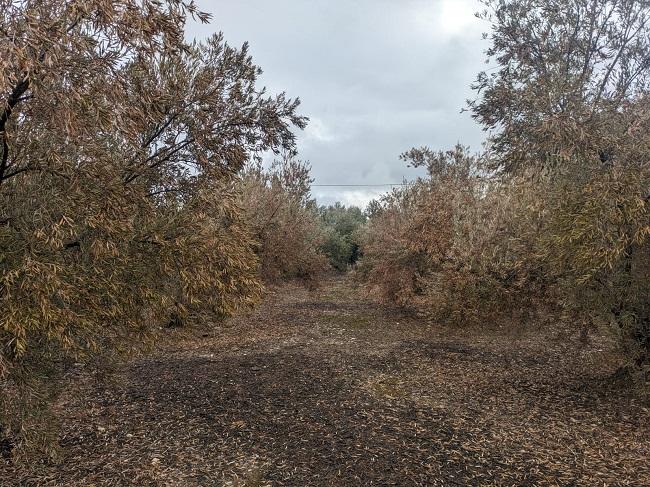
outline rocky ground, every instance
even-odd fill
[[[530,327],[506,334],[493,329],[450,330],[375,304],[348,279],[332,278],[315,292],[291,284],[273,290],[260,307],[249,314],[190,335],[174,330],[156,353],[127,363],[110,382],[98,383],[83,379],[83,371],[56,407],[62,422],[59,462],[10,463],[0,458],[0,485],[95,486],[113,485],[158,486],[358,486],[555,485],[578,486],[650,486],[650,409],[611,376],[620,364],[611,340],[595,335],[586,343],[570,331]]]

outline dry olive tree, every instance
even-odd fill
[[[495,66],[489,71],[480,73],[474,86],[480,96],[469,104],[476,120],[492,132],[493,150],[501,156],[495,159],[496,165],[507,172],[521,171],[531,167],[540,168],[558,166],[579,158],[582,164],[609,164],[615,156],[620,137],[627,132],[618,115],[650,88],[650,2],[644,0],[483,0],[486,8],[480,16],[490,23],[488,61]]]
[[[484,16],[492,25],[491,46],[487,53],[496,68],[489,73],[480,73],[475,87],[480,95],[471,105],[475,118],[492,132],[493,167],[507,176],[527,176],[530,190],[538,192],[543,200],[542,235],[535,243],[535,253],[547,262],[547,273],[568,298],[561,304],[586,320],[613,323],[625,342],[633,345],[629,350],[632,361],[642,368],[650,367],[650,216],[650,155],[648,123],[648,95],[650,88],[650,1],[644,0],[486,0]]]
[[[469,103],[473,116],[491,133],[487,151],[479,158],[468,158],[459,150],[439,154],[428,149],[409,151],[407,161],[428,168],[429,176],[406,189],[395,192],[373,208],[364,247],[364,271],[372,287],[385,299],[413,305],[438,319],[444,318],[460,324],[494,322],[498,319],[526,323],[533,320],[566,318],[583,327],[601,324],[621,336],[628,363],[638,371],[650,371],[650,135],[648,93],[650,86],[650,2],[643,0],[486,0],[482,17],[491,24],[489,59],[492,67],[476,80],[477,98]]]
[[[0,0],[0,331],[0,431],[24,442],[41,433],[36,425],[39,400],[46,398],[59,373],[73,361],[88,361],[136,346],[171,317],[185,315],[192,306],[206,306],[225,314],[253,301],[259,289],[253,236],[240,208],[236,177],[245,164],[264,150],[285,151],[295,147],[291,126],[303,127],[307,120],[295,113],[300,102],[281,96],[269,96],[256,85],[260,71],[244,48],[232,48],[217,34],[203,43],[186,44],[183,28],[188,15],[207,22],[208,15],[197,10],[193,2],[178,0]]]
[[[281,279],[297,278],[310,287],[317,286],[320,275],[327,269],[325,256],[320,249],[324,236],[314,200],[311,199],[310,187],[312,182],[309,165],[290,154],[284,154],[282,158],[274,161],[269,168],[265,168],[259,163],[251,164],[245,169],[242,179],[242,204],[256,240],[255,250],[259,258],[259,273],[266,282],[276,282]]]
[[[455,237],[461,234],[466,209],[474,205],[478,194],[477,161],[466,147],[459,145],[452,150],[436,152],[426,148],[413,149],[402,155],[402,159],[413,166],[426,168],[428,175],[403,188],[397,189],[377,202],[366,231],[362,246],[363,259],[359,271],[367,281],[372,291],[382,299],[405,307],[438,308],[440,304],[429,301],[427,297],[436,280],[447,267],[464,267],[464,262],[459,262],[454,253]]]

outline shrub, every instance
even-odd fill
[[[338,202],[334,205],[319,207],[320,218],[325,229],[325,239],[321,247],[331,266],[339,271],[343,271],[356,263],[359,257],[361,230],[366,221],[366,217],[359,207],[346,207]]]
[[[474,197],[475,177],[473,173],[475,160],[464,147],[458,146],[452,151],[435,153],[426,148],[411,151],[401,156],[416,166],[425,166],[429,174],[428,178],[419,180],[404,189],[397,189],[378,202],[372,212],[362,246],[363,259],[360,273],[368,280],[371,288],[383,299],[406,307],[421,302],[427,291],[428,281],[450,263],[453,241],[453,236],[458,226],[464,224],[462,211]]]
[[[291,156],[287,156],[282,159],[274,162],[268,170],[264,170],[260,163],[249,165],[244,173],[241,184],[242,204],[256,240],[256,252],[259,258],[261,277],[268,282],[274,282],[280,279],[295,278],[302,280],[309,286],[315,286],[321,273],[326,269],[326,260],[320,249],[323,239],[323,234],[314,203],[310,197],[310,187],[309,166]]]
[[[498,69],[489,75],[480,73],[476,86],[481,96],[471,105],[474,116],[488,129],[494,129],[493,146],[495,166],[506,178],[530,175],[529,187],[537,186],[542,197],[544,212],[539,215],[539,225],[545,230],[534,242],[537,254],[546,264],[545,270],[559,294],[567,296],[560,303],[567,312],[580,316],[582,321],[608,323],[637,351],[628,348],[633,363],[649,371],[648,334],[649,320],[647,304],[650,293],[648,274],[648,196],[650,192],[647,100],[650,84],[647,67],[650,60],[650,5],[646,2],[621,2],[610,0],[562,2],[534,0],[487,0],[485,18],[492,22],[492,45],[487,54],[497,62]]]

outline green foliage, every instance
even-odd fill
[[[319,207],[320,218],[325,229],[325,238],[321,248],[328,259],[331,266],[340,271],[346,270],[349,265],[355,264],[359,257],[359,252],[361,231],[366,221],[364,213],[357,207],[346,207],[338,202],[334,205]]]

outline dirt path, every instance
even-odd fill
[[[604,338],[596,336],[588,346],[558,331],[529,330],[514,337],[491,332],[450,332],[375,305],[348,281],[334,278],[314,293],[293,285],[279,288],[256,311],[203,334],[183,339],[157,355],[128,363],[114,384],[94,385],[67,395],[60,405],[64,422],[60,441],[64,458],[59,464],[18,468],[0,464],[0,485],[41,485],[80,486],[103,485],[218,486],[315,485],[358,486],[459,485],[650,485],[650,413],[607,378],[616,367],[616,356]]]

